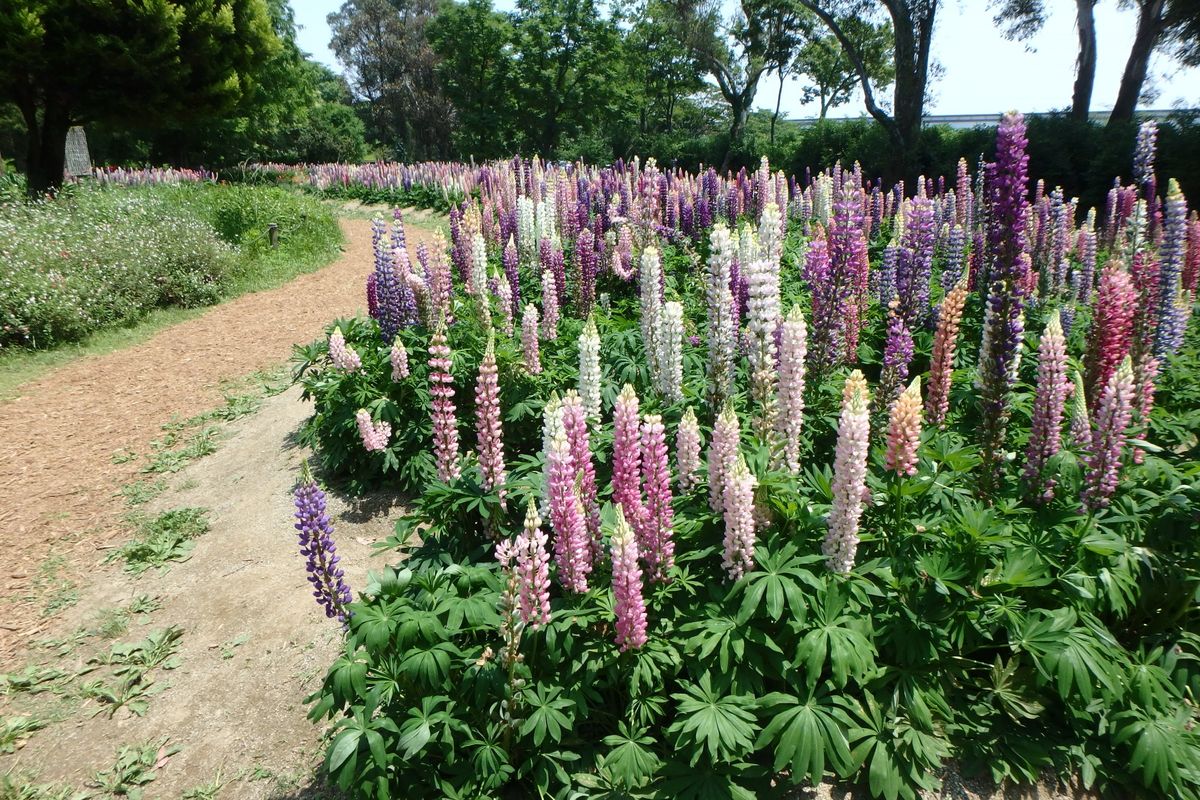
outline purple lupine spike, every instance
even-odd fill
[[[904,235],[901,242],[901,253],[896,272],[896,289],[900,302],[897,312],[911,329],[923,325],[929,312],[929,294],[934,246],[934,208],[931,200],[921,197],[910,199],[910,209],[905,221]]]
[[[1161,361],[1174,354],[1182,342],[1186,321],[1187,305],[1180,303],[1180,298],[1183,293],[1182,274],[1186,256],[1188,227],[1186,202],[1177,181],[1172,178],[1168,184],[1167,203],[1162,246],[1160,250],[1159,293],[1155,299],[1157,322],[1154,344],[1154,355]]]
[[[881,376],[876,396],[877,408],[881,411],[888,410],[903,388],[908,378],[909,367],[914,351],[913,337],[902,316],[896,313],[898,303],[894,300],[888,315],[887,337],[883,355]]]
[[[964,265],[966,261],[966,248],[967,238],[966,231],[961,225],[954,225],[950,230],[946,245],[945,259],[940,277],[940,282],[944,292],[949,292],[958,282],[962,274]]]
[[[900,256],[900,248],[892,242],[884,248],[879,268],[873,273],[876,278],[876,296],[880,303],[886,306],[894,299],[896,291],[896,274]]]
[[[519,255],[514,238],[510,235],[503,253],[503,269],[510,288],[512,303],[512,314],[515,318],[519,314],[522,307],[519,279]]]
[[[313,595],[317,602],[325,611],[327,618],[337,618],[345,627],[352,613],[347,609],[352,600],[351,592],[345,580],[333,537],[334,529],[328,513],[326,495],[316,484],[305,463],[300,481],[294,492],[295,514],[300,554],[305,557],[308,580],[313,587]]]
[[[368,311],[369,316],[373,319],[379,320],[379,310],[377,290],[377,281],[378,277],[376,272],[373,271],[367,275],[366,284],[366,295]]]
[[[1028,162],[1024,120],[1019,113],[1004,114],[997,134],[996,163],[988,165],[986,188],[988,193],[989,271],[990,288],[979,362],[979,386],[983,417],[984,491],[989,492],[999,485],[1004,456],[1008,420],[1011,413],[1010,395],[1014,382],[1024,327],[1024,306],[1030,271],[1030,259],[1026,234]]]
[[[380,219],[372,222],[376,281],[376,291],[379,308],[379,320],[381,336],[385,342],[391,342],[402,325],[402,317],[399,279],[395,272],[394,258],[383,240],[385,225]]]
[[[591,230],[585,227],[581,229],[576,240],[575,259],[579,267],[578,284],[578,300],[577,309],[581,317],[585,317],[590,314],[595,298],[595,289],[597,269],[593,237]]]
[[[1052,499],[1056,482],[1054,477],[1046,474],[1046,463],[1060,450],[1062,423],[1067,395],[1072,388],[1066,373],[1066,344],[1059,314],[1053,313],[1047,325],[1038,347],[1038,379],[1031,424],[1030,436],[1026,452],[1026,464],[1023,477],[1033,496],[1040,502],[1048,502]]]

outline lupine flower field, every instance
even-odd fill
[[[754,798],[791,796],[797,785],[843,780],[889,800],[937,789],[944,764],[1000,782],[1070,781],[1112,796],[1200,798],[1200,619],[1200,333],[1192,317],[1200,268],[1200,223],[1174,181],[1155,172],[1154,123],[1143,126],[1129,176],[1116,179],[1104,207],[1089,209],[1028,173],[1024,120],[1006,115],[993,152],[951,174],[888,187],[846,163],[794,177],[770,170],[694,174],[636,160],[607,167],[519,160],[467,165],[310,167],[314,185],[416,187],[450,206],[450,240],[409,248],[401,213],[375,223],[375,265],[363,265],[366,318],[330,320],[327,340],[297,350],[297,375],[315,406],[302,438],[314,447],[318,479],[362,493],[387,485],[409,497],[391,540],[394,564],[347,588],[321,486],[306,472],[296,492],[296,529],[315,598],[344,633],[345,647],[311,701],[311,719],[334,723],[324,762],[332,780],[352,797]]]

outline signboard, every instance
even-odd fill
[[[92,168],[84,129],[80,126],[74,126],[69,129],[66,140],[65,161],[65,173],[71,177],[91,176]]]

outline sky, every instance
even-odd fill
[[[942,4],[935,29],[933,54],[945,71],[932,87],[932,103],[927,106],[926,114],[998,113],[1012,109],[1035,113],[1068,107],[1073,87],[1077,41],[1074,29],[1074,3],[1048,2],[1051,13],[1043,30],[1028,43],[1006,41],[994,24],[986,0],[948,0]],[[1109,110],[1114,102],[1136,23],[1136,11],[1119,9],[1113,0],[1103,0],[1096,8],[1098,64],[1092,102],[1093,111]],[[330,32],[326,17],[340,8],[342,0],[292,0],[299,27],[298,44],[317,60],[341,71],[329,48]],[[1159,53],[1151,64],[1151,77],[1160,94],[1151,107],[1200,106],[1200,69],[1181,69],[1168,57]],[[782,114],[791,118],[817,116],[816,103],[801,104],[801,83],[789,79],[783,90]],[[773,109],[780,82],[772,75],[760,82],[755,106]],[[830,112],[834,117],[857,117],[865,114],[860,93],[853,101]],[[496,0],[496,8],[511,9],[511,0]]]

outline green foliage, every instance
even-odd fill
[[[775,796],[787,785],[843,778],[886,800],[912,800],[939,787],[939,771],[948,758],[997,781],[1034,782],[1046,774],[1079,777],[1088,788],[1143,797],[1200,798],[1195,698],[1200,688],[1199,552],[1193,535],[1200,491],[1195,400],[1200,377],[1200,326],[1192,324],[1180,353],[1164,369],[1143,463],[1127,465],[1111,509],[1089,516],[1079,512],[1080,454],[1069,447],[1058,458],[1057,499],[1034,507],[1021,494],[1018,463],[989,506],[977,499],[981,459],[973,447],[979,414],[966,374],[956,380],[947,428],[923,434],[917,475],[900,478],[882,469],[884,444],[876,426],[856,568],[847,576],[831,574],[820,555],[832,496],[830,468],[843,373],[810,375],[800,474],[772,469],[767,447],[744,442],[761,518],[753,571],[731,583],[720,566],[724,529],[703,488],[674,496],[675,567],[668,583],[645,585],[650,640],[638,650],[618,651],[608,562],[598,559],[586,593],[574,596],[553,587],[549,625],[525,628],[504,612],[505,577],[493,557],[494,541],[519,529],[527,498],[542,496],[541,410],[547,396],[576,386],[579,322],[567,314],[556,341],[543,342],[541,375],[528,375],[510,338],[497,339],[508,480],[507,505],[482,488],[477,464],[467,456],[459,481],[431,481],[426,330],[402,331],[413,374],[392,382],[387,347],[373,321],[338,320],[363,369],[347,375],[331,367],[323,341],[297,351],[297,374],[316,410],[304,433],[329,475],[359,491],[383,481],[414,494],[390,541],[402,559],[375,575],[352,610],[344,648],[312,700],[311,717],[335,724],[324,767],[349,796],[743,798]],[[594,313],[601,337],[604,418],[623,382],[640,387],[643,413],[661,413],[669,431],[689,404],[709,421],[701,349],[684,344],[684,403],[667,404],[651,389],[637,324],[637,287],[604,275],[599,288],[611,302]],[[449,333],[463,452],[473,450],[473,387],[484,336],[470,304],[459,301]],[[664,247],[665,291],[686,309],[685,333],[703,332],[703,285],[693,277],[706,247],[684,243]],[[389,451],[366,454],[353,424],[358,407],[393,424]],[[886,315],[872,303],[859,356],[872,378],[880,371]],[[611,426],[605,421],[591,430],[599,487],[610,484]],[[967,316],[959,366],[969,374],[979,338],[977,306]],[[1023,362],[1016,393],[1019,420],[1036,379],[1036,363]],[[784,301],[806,301],[806,290],[791,266],[784,267]],[[802,243],[795,232],[785,244],[785,266]],[[602,488],[603,517],[611,523],[608,489]]]
[[[147,742],[139,745],[123,746],[119,749],[115,763],[111,768],[97,772],[89,784],[102,792],[115,796],[127,797],[131,800],[140,800],[143,796],[144,787],[156,779],[156,772],[170,756],[180,751],[180,746],[171,744],[167,738],[157,742]]]

